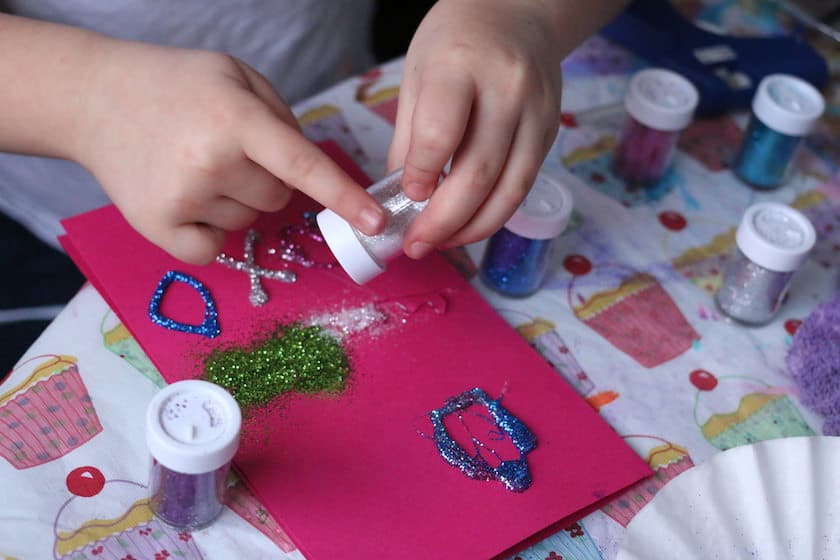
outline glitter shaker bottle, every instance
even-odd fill
[[[238,447],[241,422],[240,409],[231,395],[219,386],[201,380],[188,380],[175,383],[161,390],[152,400],[147,411],[146,426],[146,439],[152,458],[152,463],[149,487],[151,507],[157,517],[171,526],[193,530],[204,527],[213,522],[223,509],[227,477],[232,459]]]
[[[632,186],[643,186],[657,182],[665,175],[672,161],[680,133],[691,121],[699,99],[698,92],[691,82],[672,71],[654,68],[643,70],[633,76],[625,99],[626,119],[614,156],[613,166],[616,173]]]
[[[802,79],[789,75],[777,74],[768,76],[761,81],[752,102],[753,113],[739,154],[734,167],[735,174],[746,183],[758,189],[771,189],[781,184],[785,179],[789,165],[802,138],[812,130],[825,109],[825,104],[820,92]]]
[[[764,202],[748,207],[736,232],[736,246],[734,259],[725,271],[721,287],[716,295],[717,304],[726,315],[744,324],[757,325],[769,322],[777,313],[795,272],[804,261],[816,240],[815,229],[806,216],[791,207],[777,203]]]
[[[507,223],[489,239],[480,268],[481,277],[488,286],[505,296],[524,297],[537,291],[548,273],[555,239],[564,231],[569,221],[573,206],[572,194],[563,186],[544,175],[540,174],[527,197]]]
[[[402,193],[401,183],[403,172],[401,168],[368,188],[368,191],[384,209],[386,214],[386,225],[383,232],[374,236],[368,236],[357,230],[331,210],[326,209],[317,214],[317,222],[325,241],[341,266],[356,283],[363,284],[384,272],[387,263],[402,254],[404,235],[409,225],[427,205],[428,201],[416,202]]]

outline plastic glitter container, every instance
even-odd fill
[[[680,132],[690,124],[699,99],[697,91],[690,81],[672,71],[654,68],[643,70],[635,74],[631,80],[625,102],[627,117],[614,154],[613,165],[615,172],[630,185],[643,186],[657,182],[665,175],[673,159]]]
[[[721,286],[716,295],[716,301],[720,309],[728,316],[744,324],[757,325],[766,323],[774,317],[782,303],[794,274],[806,258],[816,239],[815,229],[806,216],[791,207],[781,204],[768,202],[755,204],[747,209],[736,233],[735,258],[725,271]]]
[[[374,236],[368,236],[354,228],[345,220],[329,209],[322,210],[317,216],[317,223],[325,241],[341,266],[356,283],[363,284],[385,271],[386,264],[402,254],[404,235],[409,225],[428,204],[428,200],[419,202],[413,200],[403,194],[401,184],[403,172],[401,168],[368,188],[368,191],[386,212],[386,225],[382,233]]]
[[[150,506],[157,517],[169,525],[190,530],[200,529],[212,523],[223,510],[227,478],[231,461],[237,450],[241,424],[241,412],[233,397],[219,386],[201,380],[188,380],[175,383],[161,390],[152,400],[147,411],[146,426],[146,437],[152,460],[149,488]]]
[[[801,79],[790,75],[777,74],[768,76],[762,80],[753,99],[752,107],[753,113],[734,167],[735,174],[746,183],[758,189],[772,189],[784,182],[791,162],[802,137],[812,130],[825,109],[825,103],[821,94],[813,86]]]
[[[525,297],[538,290],[548,273],[555,240],[565,229],[569,221],[573,207],[573,201],[570,191],[541,173],[527,197],[507,223],[488,240],[480,268],[481,278],[489,287],[506,296]]]

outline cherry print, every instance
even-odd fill
[[[587,257],[577,254],[573,254],[564,258],[563,263],[564,268],[570,273],[575,276],[582,276],[588,274],[592,269],[592,264]]]
[[[101,471],[94,467],[88,466],[83,466],[73,470],[66,476],[66,485],[69,491],[76,496],[85,497],[91,497],[97,495],[103,488],[105,484],[105,478]]]
[[[691,383],[701,391],[711,391],[717,386],[718,382],[717,378],[711,373],[705,370],[698,369],[691,372],[690,377]]]

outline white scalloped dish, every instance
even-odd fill
[[[840,559],[840,437],[797,437],[765,441],[720,452],[706,462],[683,473],[667,484],[630,522],[616,560],[681,560],[704,559],[797,560]]]

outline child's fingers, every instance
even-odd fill
[[[454,159],[451,171],[432,197],[428,207],[414,222],[406,238],[406,252],[410,257],[419,258],[447,240],[464,226],[481,206],[495,185],[510,149],[513,135],[519,120],[519,114],[506,105],[504,98],[487,95],[477,99],[474,105],[469,126]]]
[[[156,231],[151,235],[147,235],[148,239],[161,247],[174,257],[189,264],[202,265],[211,263],[222,250],[225,238],[225,233],[222,229],[205,224],[190,223],[181,225],[171,229]]]
[[[264,76],[242,61],[237,59],[236,61],[242,69],[246,79],[253,92],[282,120],[298,130],[300,130],[297,120],[285,101]]]
[[[257,210],[225,196],[221,196],[213,199],[202,209],[201,216],[201,222],[218,228],[227,231],[234,231],[246,228],[252,224],[257,218],[259,214]]]
[[[443,74],[439,72],[424,75],[412,112],[409,144],[404,163],[403,188],[406,195],[415,200],[425,200],[430,196],[436,185],[445,165],[460,144],[468,124],[475,96],[475,83],[464,74]]]
[[[282,181],[260,166],[247,160],[244,163],[245,167],[243,171],[237,174],[237,179],[234,185],[229,184],[219,193],[254,209],[264,212],[274,212],[280,210],[286,206],[291,198],[292,192]]]
[[[415,101],[414,89],[410,83],[411,80],[404,69],[403,82],[400,86],[394,133],[389,148],[387,160],[387,172],[389,173],[404,166],[406,156],[411,138],[411,123]]]
[[[320,203],[334,211],[367,235],[374,235],[380,232],[385,222],[384,211],[369,194],[348,176],[337,164],[301,134],[273,114],[267,111],[260,114],[253,112],[243,122],[238,133],[243,150],[250,159],[263,167],[289,186],[302,191]]]
[[[465,226],[444,243],[445,248],[474,242],[492,235],[511,217],[532,187],[547,150],[543,123],[531,123],[527,124],[523,122],[516,131],[508,157],[494,190]]]

